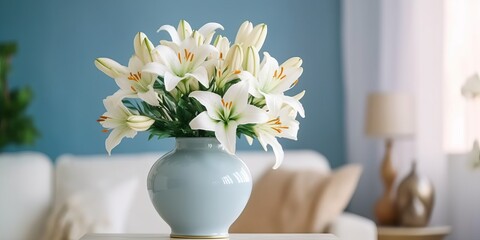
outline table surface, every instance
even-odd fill
[[[230,234],[228,239],[233,240],[339,240],[334,235],[328,234]],[[177,238],[170,238],[170,235],[162,234],[88,234],[84,236],[79,240],[171,240],[180,240]]]
[[[431,227],[421,227],[417,228],[403,227],[378,227],[378,235],[381,236],[443,236],[448,235],[451,231],[451,227],[447,226],[435,226]]]

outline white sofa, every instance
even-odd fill
[[[0,155],[0,240],[38,240],[44,231],[47,217],[54,201],[61,199],[75,191],[87,189],[100,183],[123,181],[134,176],[140,180],[126,222],[125,233],[169,233],[169,227],[158,215],[150,202],[146,186],[146,176],[151,166],[163,153],[122,154],[85,156],[64,155],[59,157],[54,165],[44,154],[29,152]],[[375,224],[370,220],[348,213],[344,213],[333,222],[330,230],[342,240],[375,240],[377,236]],[[330,172],[330,167],[325,158],[317,152],[304,150],[286,151],[285,158],[282,168],[309,169],[315,169],[320,172]],[[274,163],[273,154],[262,152],[239,152],[238,155],[247,163],[255,183]]]

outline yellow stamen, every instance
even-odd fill
[[[296,79],[292,85],[294,86],[298,84],[299,79],[297,79],[297,81]]]
[[[273,123],[279,121],[279,117],[276,118],[271,120],[266,123],[270,123],[268,124]]]
[[[223,107],[227,106],[226,105],[224,99],[222,97],[221,102]]]
[[[277,70],[275,70],[274,75],[273,77],[276,78],[277,76]]]
[[[190,62],[194,61],[193,60],[194,55],[193,52],[190,56]]]
[[[238,74],[242,71],[239,70],[236,70],[235,69],[234,74]]]
[[[279,133],[282,133],[282,130],[278,128],[274,127],[271,128]]]
[[[138,72],[134,74],[130,72],[128,77],[127,78],[127,79],[132,80],[138,82],[141,78],[141,74],[142,73]]]
[[[132,86],[130,87],[133,92],[137,92],[135,88]]]
[[[103,134],[104,133],[108,133],[110,131],[107,129],[102,129]]]
[[[286,76],[286,75],[284,75],[279,79],[282,80],[287,77]]]
[[[220,54],[219,58],[222,59],[223,57],[223,53],[221,51]]]
[[[282,76],[284,69],[284,67],[281,67],[281,70],[279,76],[278,74],[279,77]]]
[[[177,55],[180,62],[181,64],[182,62],[181,57],[179,52]]]

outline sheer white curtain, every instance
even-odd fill
[[[476,72],[480,72],[480,0],[449,0],[445,2],[445,38],[444,91],[445,106],[444,117],[444,130],[445,134],[444,143],[445,150],[452,153],[461,153],[471,149],[473,140],[480,137],[480,129],[479,125],[480,117],[480,106],[478,102],[474,103],[465,101],[459,90],[467,78],[471,76]]]
[[[367,94],[372,91],[399,91],[408,92],[415,96],[416,108],[416,136],[412,141],[397,142],[394,153],[394,165],[399,171],[399,180],[409,170],[411,159],[416,158],[419,163],[419,172],[431,178],[437,190],[435,207],[431,223],[436,224],[446,223],[447,206],[446,189],[446,160],[443,149],[443,113],[442,106],[444,50],[444,6],[442,0],[404,0],[400,1],[388,0],[343,0],[344,81],[346,101],[347,154],[349,161],[363,164],[365,171],[351,205],[352,211],[368,217],[373,217],[373,205],[382,191],[378,170],[383,150],[381,141],[367,138],[363,132],[365,103]]]

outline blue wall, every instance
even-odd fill
[[[282,140],[284,148],[293,149],[310,148],[325,154],[334,166],[344,163],[343,97],[340,53],[340,0],[278,0],[262,1],[254,0],[230,1],[164,1],[152,0],[138,1],[116,0],[94,1],[53,0],[47,1],[26,0],[20,1],[0,0],[0,40],[16,40],[19,44],[19,52],[14,60],[14,68],[10,77],[13,87],[27,84],[33,87],[36,97],[29,110],[42,134],[41,138],[34,147],[26,148],[10,147],[9,151],[30,149],[44,152],[54,159],[62,153],[84,154],[105,153],[104,141],[107,136],[95,120],[104,112],[102,99],[116,91],[117,87],[113,81],[94,67],[93,60],[97,57],[109,57],[126,64],[133,50],[132,41],[136,32],[143,31],[155,42],[168,37],[166,33],[155,33],[156,29],[163,24],[177,25],[181,18],[190,22],[193,28],[198,28],[205,23],[213,21],[221,23],[226,29],[220,33],[233,40],[240,24],[247,19],[255,23],[267,22],[269,31],[263,50],[269,52],[281,62],[292,56],[300,56],[304,61],[304,73],[294,93],[306,88],[307,94],[303,100],[308,117],[302,120],[298,141]],[[147,141],[147,134],[140,134],[134,139],[125,139],[112,153],[169,150],[173,145],[173,140]],[[238,143],[239,149],[251,149],[242,138]],[[260,149],[258,143],[253,149]]]

